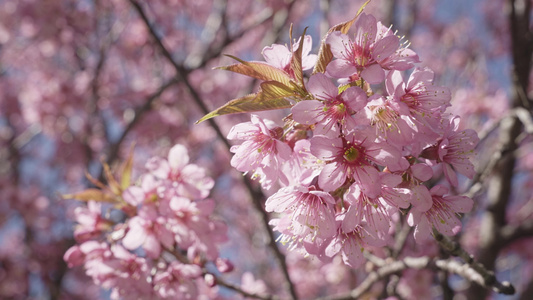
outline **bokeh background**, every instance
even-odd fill
[[[170,55],[165,55],[131,1],[123,0],[0,0],[0,299],[105,299],[109,295],[91,282],[82,268],[68,269],[63,260],[64,252],[74,244],[72,215],[74,208],[85,203],[62,199],[61,195],[82,190],[90,186],[85,174],[102,179],[102,162],[114,165],[123,161],[134,144],[134,174],[143,173],[145,160],[153,156],[165,156],[176,142],[188,146],[192,160],[205,168],[216,183],[210,197],[217,202],[216,216],[228,224],[230,240],[220,253],[234,262],[236,269],[226,277],[236,284],[257,285],[274,294],[283,294],[282,278],[266,242],[266,235],[240,173],[229,167],[230,154],[209,123],[194,124],[205,113],[199,105],[198,98],[210,110],[257,89],[257,83],[244,77],[212,68],[233,62],[222,54],[230,54],[246,60],[262,60],[261,49],[274,43],[288,44],[290,24],[296,37],[306,29],[313,38],[313,52],[317,52],[321,38],[331,26],[352,18],[364,1],[346,0],[313,0],[307,1],[167,0],[139,1],[152,27]],[[533,1],[521,0],[372,0],[365,10],[409,41],[424,65],[436,71],[435,83],[450,87],[453,95],[451,112],[462,116],[462,127],[478,130],[481,139],[475,161],[478,176],[472,181],[465,178],[456,192],[471,195],[476,203],[474,211],[464,217],[464,230],[457,238],[462,246],[497,274],[498,279],[512,282],[518,292],[513,296],[500,296],[454,276],[443,282],[429,270],[407,270],[398,277],[398,294],[408,299],[531,299],[533,292],[533,228],[532,171],[533,167],[531,107],[533,95],[531,71]],[[307,299],[348,291],[365,277],[360,272],[348,269],[339,261],[326,265],[289,251],[286,257],[292,277],[302,298]],[[235,123],[249,120],[249,114],[220,116],[215,121],[225,136]],[[364,296],[366,300],[381,296],[385,283],[379,283]],[[238,296],[222,288],[218,297],[231,300]],[[281,112],[266,112],[261,115],[279,121]],[[430,250],[437,245],[423,245]]]

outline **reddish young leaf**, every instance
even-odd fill
[[[68,194],[62,195],[62,199],[74,199],[84,201],[95,201],[100,202],[117,203],[117,197],[102,190],[93,188],[89,188],[80,192],[72,194]]]
[[[302,62],[302,58],[303,44],[307,28],[305,28],[299,42],[298,49],[293,53],[290,64],[291,68],[294,73],[297,83],[300,87],[304,87],[303,75]],[[292,26],[291,24],[290,34],[291,42],[292,40]]]
[[[246,96],[232,100],[215,110],[206,115],[196,122],[196,124],[200,123],[206,120],[217,116],[236,113],[252,112],[288,108],[292,106],[290,102],[284,98],[294,96],[294,91],[290,88],[276,81],[268,81],[261,83],[261,90],[255,94],[250,94]]]
[[[229,55],[225,55],[241,62],[238,64],[231,65],[214,68],[217,69],[227,70],[238,73],[258,79],[265,81],[277,81],[286,85],[289,86],[291,78],[285,71],[281,70],[270,65],[265,62],[256,62],[258,61],[248,62],[244,61],[236,57]]]

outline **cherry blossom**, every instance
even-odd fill
[[[252,171],[254,175],[263,174],[260,180],[265,188],[269,188],[273,182],[284,175],[279,172],[279,169],[284,162],[289,159],[292,151],[290,147],[279,139],[282,135],[281,128],[277,127],[268,120],[262,120],[256,115],[252,115],[251,122],[243,123],[237,125],[232,128],[228,135],[228,139],[235,140],[245,140],[242,144],[231,147],[231,152],[235,153],[231,161],[231,165],[240,171],[246,172]]]
[[[415,208],[411,209],[408,221],[411,226],[416,226],[414,235],[417,240],[422,240],[428,237],[431,233],[432,225],[441,233],[447,235],[454,235],[458,233],[462,226],[460,221],[456,215],[458,213],[465,213],[470,211],[473,205],[473,201],[471,198],[464,196],[453,196],[451,195],[445,196],[449,190],[445,186],[437,185],[430,190],[433,204],[429,210],[425,211],[421,211]]]
[[[302,124],[311,125],[315,125],[314,134],[321,135],[327,135],[329,134],[338,136],[341,132],[341,128],[353,128],[357,125],[356,121],[352,116],[357,111],[363,108],[366,103],[367,97],[364,91],[358,87],[351,87],[339,94],[336,86],[321,72],[312,76],[309,80],[307,86],[308,91],[314,95],[317,100],[301,101],[296,104],[291,110],[292,111],[294,120]]]
[[[383,30],[384,26],[377,22],[373,16],[362,13],[353,26],[356,30],[353,41],[348,35],[338,32],[334,32],[328,35],[326,42],[331,46],[332,54],[338,59],[333,61],[327,66],[327,73],[334,77],[341,78],[349,77],[355,74],[361,77],[366,81],[372,84],[381,83],[385,78],[385,73],[384,68],[389,68],[399,70],[405,70],[411,67],[412,62],[417,62],[418,58],[410,49],[406,57],[401,57],[400,53],[407,51],[400,49],[399,38],[392,34],[389,34],[389,30]]]

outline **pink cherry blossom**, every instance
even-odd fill
[[[99,237],[102,233],[109,229],[110,229],[112,223],[108,220],[102,217],[102,205],[94,201],[89,201],[86,207],[78,207],[74,210],[75,218],[78,223],[74,231],[74,236],[78,242],[82,242]]]
[[[450,105],[451,93],[447,87],[438,86],[433,84],[434,72],[427,68],[415,68],[406,84],[400,72],[396,71],[390,72],[387,77],[386,84],[387,93],[392,97],[399,113],[411,117],[417,128],[418,135],[418,139],[424,138],[424,141],[438,136],[433,131],[437,131],[441,114]]]
[[[343,137],[331,139],[324,136],[316,136],[311,139],[311,153],[327,163],[322,170],[318,179],[319,186],[326,191],[333,191],[343,185],[347,179],[355,181],[368,196],[373,197],[379,196],[381,188],[379,174],[375,164],[388,167],[391,171],[403,170],[407,168],[409,164],[397,149],[386,143],[374,143],[375,137],[370,131],[355,131]]]
[[[371,125],[375,128],[376,134],[378,136],[382,139],[396,145],[403,146],[412,143],[416,136],[417,128],[411,119],[409,115],[402,114],[400,110],[398,110],[396,105],[383,97],[372,97],[365,107],[365,111],[366,117]]]
[[[355,74],[361,77],[366,81],[372,84],[381,83],[385,77],[384,67],[395,67],[394,59],[389,57],[397,52],[400,45],[398,37],[382,30],[382,25],[379,24],[380,29],[378,32],[378,24],[374,16],[363,13],[358,18],[354,25],[355,31],[354,40],[350,39],[349,36],[338,31],[333,32],[327,36],[326,43],[330,44],[333,55],[337,59],[332,61],[327,67],[327,73],[332,76],[338,78],[344,78],[349,77]],[[402,71],[406,69],[404,65],[398,64]],[[397,53],[394,58],[400,58]]]
[[[175,241],[172,233],[167,226],[167,219],[161,216],[158,216],[158,213],[154,206],[145,205],[138,211],[138,215],[132,218],[128,222],[128,231],[122,241],[125,248],[130,250],[134,250],[141,246],[146,253],[148,257],[155,258],[159,257],[159,256],[163,247],[171,249]]]
[[[345,227],[353,228],[364,221],[368,224],[367,230],[371,231],[374,237],[385,240],[386,235],[390,227],[390,219],[388,211],[392,208],[388,203],[393,201],[393,199],[389,199],[389,201],[385,201],[380,195],[373,197],[366,195],[357,184],[352,184],[345,195],[345,199],[350,205],[345,214],[343,225]]]
[[[292,71],[290,65],[293,54],[298,48],[300,41],[301,37],[297,42],[293,44],[292,53],[287,46],[278,44],[274,44],[271,46],[266,47],[262,50],[262,54],[264,57],[266,62],[271,65],[279,69],[283,70],[292,76],[294,76],[294,71]],[[317,54],[310,54],[312,47],[312,38],[309,34],[304,37],[302,52],[302,70],[308,70],[313,68],[316,63],[317,59]]]
[[[187,149],[182,145],[178,144],[171,148],[168,155],[168,161],[158,157],[151,158],[147,163],[146,167],[155,177],[167,181],[169,185],[176,185],[175,189],[179,195],[190,197],[196,199],[202,199],[207,197],[210,189],[214,186],[214,182],[211,178],[207,176],[204,169],[194,164],[189,164],[189,158]]]
[[[469,129],[459,131],[460,118],[455,117],[450,120],[444,120],[444,131],[441,139],[434,145],[423,150],[422,156],[430,159],[434,159],[443,165],[444,172],[449,182],[454,186],[458,185],[456,171],[460,173],[472,179],[475,174],[474,167],[470,159],[473,154],[473,151],[479,140],[476,131]]]
[[[285,213],[281,220],[276,221],[278,231],[282,232],[283,236],[280,239],[284,242],[289,242],[296,245],[303,241],[320,244],[326,239],[332,236],[336,230],[334,208],[335,202],[334,198],[328,193],[317,190],[313,187],[297,186],[281,188],[278,192],[268,198],[265,204],[265,210],[271,212]]]
[[[338,89],[331,81],[331,80],[321,73],[317,73],[310,78],[307,84],[307,90],[314,95],[316,100],[306,100],[298,102],[291,110],[293,114],[293,119],[299,123],[309,125],[316,124],[314,130],[314,134],[321,135],[326,135],[330,133],[337,136],[341,133],[341,128],[353,128],[357,125],[356,121],[352,116],[357,111],[361,109],[365,106],[367,98],[366,94],[360,87],[351,87],[347,89],[339,94]]]
[[[302,185],[310,185],[316,176],[318,176],[324,165],[324,163],[310,153],[310,141],[306,139],[296,141],[294,146],[292,156],[286,163],[282,165],[282,172],[287,175],[289,182],[286,184],[295,186]]]
[[[236,153],[231,160],[231,165],[240,171],[245,172],[252,171],[255,176],[262,175],[260,181],[266,189],[271,187],[273,181],[284,177],[280,171],[281,165],[290,158],[292,151],[290,147],[279,139],[283,133],[281,128],[274,126],[270,120],[263,120],[256,115],[251,115],[251,122],[248,122],[235,125],[228,134],[228,139],[237,140],[245,140],[241,145],[232,146],[231,152]]]
[[[154,276],[154,289],[160,297],[164,298],[183,299],[197,299],[198,291],[194,280],[201,277],[202,271],[199,266],[192,264],[184,264],[177,261],[174,261],[170,263],[165,271],[159,272]]]
[[[364,221],[358,224],[354,224],[351,222],[345,224],[345,220],[349,217],[343,214],[337,217],[337,222],[338,226],[337,233],[325,250],[325,254],[329,257],[332,257],[340,252],[344,263],[354,268],[357,268],[362,265],[365,261],[363,254],[364,249],[369,246],[374,246],[379,247],[385,245],[385,241],[374,236],[369,229],[370,229]]]
[[[473,201],[471,198],[464,196],[445,196],[448,192],[448,188],[442,185],[437,185],[430,190],[432,198],[432,205],[430,209],[426,211],[421,211],[413,207],[410,212],[408,220],[410,226],[416,226],[414,236],[417,241],[425,239],[430,236],[433,225],[441,234],[452,236],[458,233],[462,227],[461,222],[456,215],[458,213],[465,213],[470,211],[473,206]]]

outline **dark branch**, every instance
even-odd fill
[[[441,247],[449,253],[454,256],[461,258],[467,265],[461,265],[461,269],[456,269],[461,271],[464,273],[459,273],[451,269],[444,269],[453,272],[459,275],[470,274],[475,271],[476,276],[472,275],[472,277],[466,276],[462,276],[469,280],[477,283],[485,288],[490,288],[499,293],[511,295],[515,293],[514,287],[508,282],[501,283],[497,281],[494,272],[487,270],[484,265],[474,260],[473,256],[464,250],[460,245],[460,244],[443,235],[434,229],[433,234]],[[458,263],[454,267],[459,265]]]

